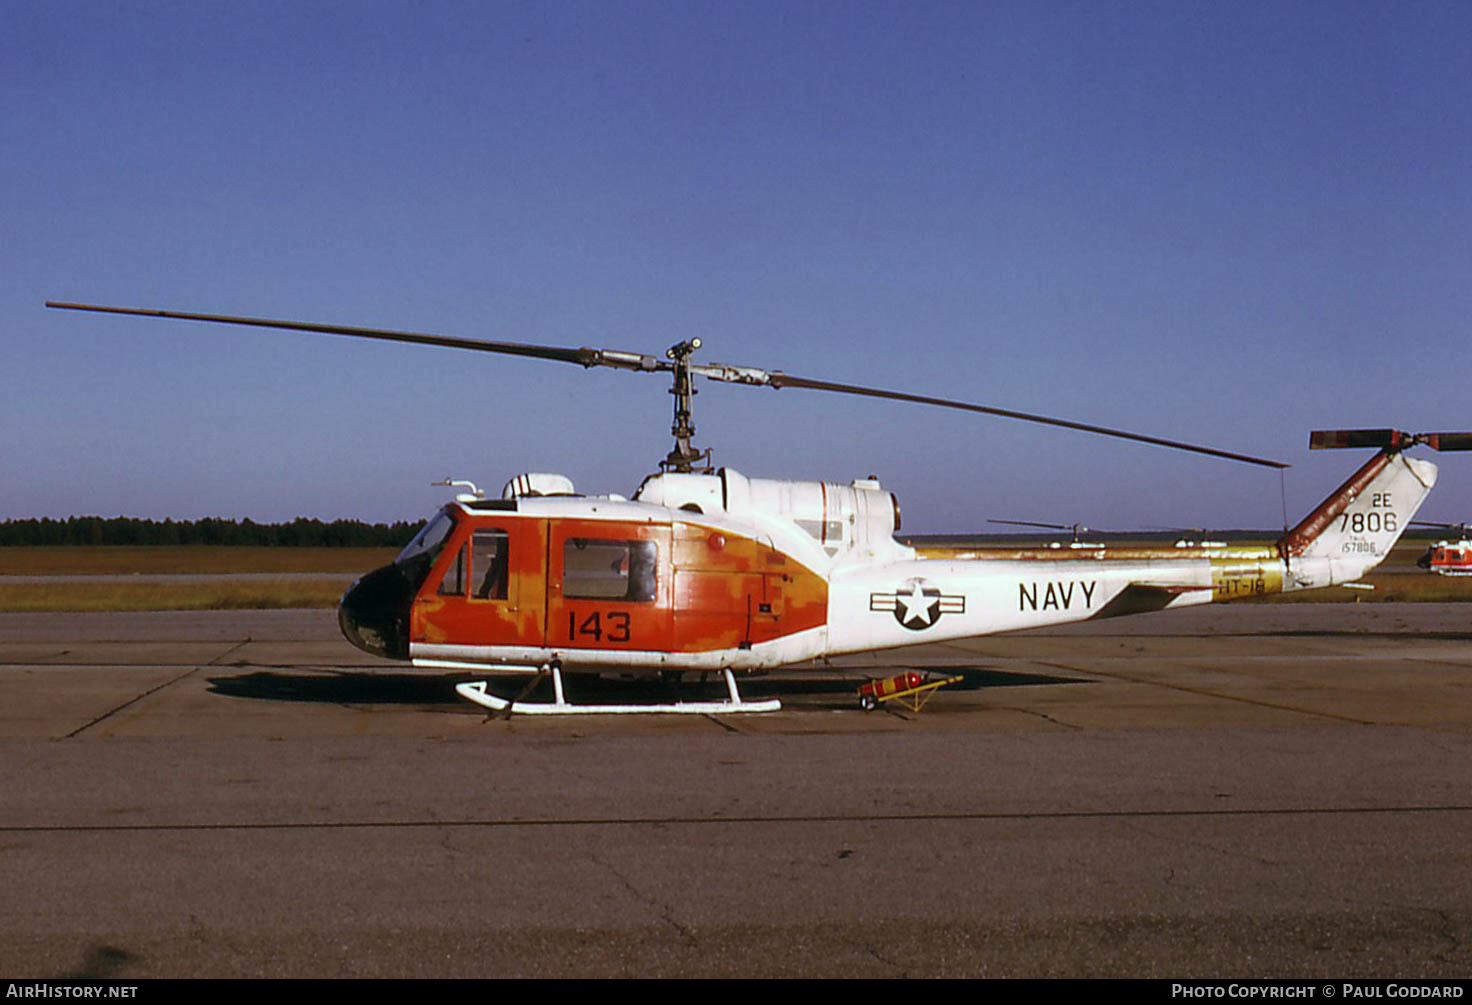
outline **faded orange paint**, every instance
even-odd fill
[[[674,628],[672,646],[679,651],[698,652],[744,647],[824,625],[827,614],[827,582],[820,576],[766,544],[731,534],[714,535],[705,528],[676,522],[674,529],[676,565],[673,571],[674,599]]]
[[[541,646],[545,632],[546,577],[545,572],[547,521],[501,512],[460,516],[457,525],[411,607],[411,639],[415,642],[476,645]],[[484,574],[471,567],[464,578],[465,588],[460,595],[447,596],[437,593],[440,583],[463,549],[468,553],[468,544],[475,530],[504,530],[507,534],[508,559],[507,596],[503,599],[478,599],[469,595],[471,586]]]
[[[530,518],[507,512],[460,514],[458,523],[412,605],[411,639],[424,643],[547,647],[554,649],[604,649],[656,652],[704,652],[745,647],[824,625],[827,614],[827,584],[823,577],[770,546],[740,535],[689,524]],[[648,542],[656,549],[654,598],[563,596],[569,542]],[[459,595],[440,595],[439,586],[463,550],[469,562],[471,537],[476,530],[503,530],[507,535],[509,574],[505,599],[476,599],[470,588],[484,572],[469,568]],[[616,566],[603,574],[614,584],[627,580],[630,570]]]
[[[546,645],[553,648],[661,651],[669,649],[671,592],[669,583],[670,525],[635,522],[558,519],[550,521],[546,560],[548,569]],[[656,549],[656,592],[653,600],[643,601],[618,598],[571,598],[563,595],[566,573],[564,558],[569,539],[652,542]]]

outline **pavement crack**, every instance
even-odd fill
[[[597,854],[591,854],[590,859],[616,879],[633,898],[651,908],[666,925],[673,929],[690,948],[697,948],[698,940],[694,929],[679,920],[674,914],[670,906],[646,894],[609,862],[602,859]]]
[[[1289,704],[1245,697],[1206,688],[1188,686],[1164,680],[1148,678],[1115,671],[1105,671],[1095,667],[1087,669],[1071,666],[1066,664],[1039,660],[1038,664],[1072,672],[1148,686],[1153,686],[1195,695],[1320,718],[1359,725],[1382,725],[1376,721],[1350,716],[1336,714]]]
[[[197,665],[178,675],[135,695],[127,700],[99,715],[68,733],[60,739],[69,739],[74,738],[118,713],[144,699],[187,678],[205,668],[220,665],[223,660],[252,641],[249,636],[243,640],[232,645],[226,650],[205,664]]]
[[[1171,847],[1192,847],[1229,859],[1239,859],[1269,867],[1282,864],[1276,860],[1266,856],[1246,854],[1203,841],[1181,838],[1175,835],[1168,836],[1157,833],[1147,826],[1126,820],[1122,822],[1124,828]],[[1165,878],[1166,885],[1177,885],[1174,870],[1169,869]]]
[[[1436,936],[1446,943],[1447,949],[1439,953],[1434,953],[1433,957],[1441,961],[1448,961],[1456,959],[1461,954],[1462,944],[1456,933],[1456,925],[1444,911],[1433,907],[1415,908],[1426,912],[1434,919],[1433,930]]]
[[[893,971],[893,976],[897,978],[907,978],[911,976],[903,965],[886,957],[877,949],[870,945],[865,945],[865,952],[875,961]]]
[[[1063,721],[1039,710],[1013,706],[999,706],[995,708],[1034,717],[1064,729],[1075,731],[1082,731],[1083,727],[1079,725]]]
[[[1430,957],[1439,962],[1456,961],[1462,953],[1463,942],[1457,933],[1458,929],[1456,921],[1443,910],[1433,906],[1410,903],[1384,902],[1348,897],[1342,899],[1343,903],[1355,908],[1389,908],[1396,911],[1429,916],[1428,932],[1446,945],[1444,950],[1430,952]]]
[[[1464,659],[1448,659],[1429,657],[1421,657],[1410,657],[1411,662],[1416,662],[1432,664],[1438,666],[1449,666],[1463,670],[1467,670],[1472,669],[1472,666]]]

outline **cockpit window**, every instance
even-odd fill
[[[562,593],[565,598],[599,599],[644,602],[655,600],[657,591],[657,545],[654,541],[570,538],[564,543]]]
[[[416,591],[430,571],[454,525],[454,520],[446,510],[440,510],[404,549],[395,560],[395,564]]]
[[[437,587],[437,593],[442,596],[466,596],[469,587],[469,597],[479,600],[506,600],[508,592],[509,566],[508,533],[503,528],[475,529],[468,545],[462,545],[446,569]]]
[[[454,521],[445,510],[441,510],[418,533],[396,558],[396,563],[402,563],[426,552],[432,552],[436,554],[454,525]]]
[[[463,595],[465,586],[465,566],[466,548],[462,545],[453,562],[442,578],[437,591],[440,595],[449,596]]]

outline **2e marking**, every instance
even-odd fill
[[[1366,533],[1395,532],[1399,530],[1398,517],[1393,508],[1392,495],[1389,491],[1371,494],[1369,511],[1347,512],[1341,513],[1339,531],[1359,534]]]

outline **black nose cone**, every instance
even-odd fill
[[[408,659],[408,637],[409,613],[414,589],[396,565],[389,565],[364,575],[344,595],[339,606],[339,622],[342,633],[353,645],[370,654],[393,659]]]

